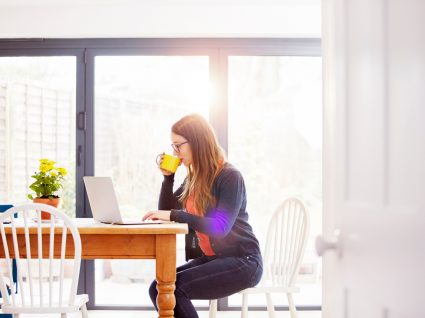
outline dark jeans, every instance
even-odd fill
[[[177,268],[176,289],[175,288],[176,305],[174,309],[174,317],[179,318],[197,318],[198,315],[190,299],[202,299],[206,300],[222,298],[231,295],[244,289],[255,286],[260,281],[263,269],[261,255],[251,255],[240,257],[219,257],[213,256],[209,257],[205,256],[192,260],[185,264]],[[156,309],[157,285],[156,281],[153,281],[150,287],[149,292],[152,301]]]

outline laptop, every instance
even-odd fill
[[[83,178],[94,221],[111,224],[126,225],[152,224],[165,223],[160,220],[156,221],[150,220],[143,221],[137,218],[122,218],[112,181],[111,177],[104,177],[84,176]]]

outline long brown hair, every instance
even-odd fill
[[[193,197],[195,210],[200,214],[204,215],[209,204],[214,204],[211,191],[214,180],[223,167],[225,160],[225,156],[223,150],[219,145],[215,134],[210,124],[201,116],[197,114],[192,114],[183,117],[172,126],[172,132],[185,138],[188,142],[191,148],[192,156],[192,162],[188,170],[188,175],[185,181],[183,192],[179,199],[185,205],[189,196]]]

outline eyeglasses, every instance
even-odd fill
[[[189,142],[187,141],[180,143],[172,143],[171,146],[175,152],[179,153],[180,151],[180,147],[185,144]]]

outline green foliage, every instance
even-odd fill
[[[60,197],[56,194],[62,187],[63,182],[67,173],[67,169],[59,167],[55,167],[56,162],[52,161],[48,159],[40,159],[39,171],[34,174],[35,175],[30,176],[36,180],[28,187],[35,192],[35,197],[45,198],[55,198]],[[34,196],[29,193],[28,198],[32,200]]]

